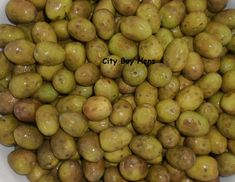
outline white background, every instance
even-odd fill
[[[20,176],[14,173],[9,167],[7,161],[7,157],[8,153],[13,149],[11,148],[7,148],[0,145],[0,182],[27,182],[29,181],[25,179],[25,177]],[[4,23],[8,22],[8,21],[5,15],[5,8],[6,2],[9,0],[0,0],[0,23]],[[235,176],[233,177],[222,178],[221,182],[235,182]],[[235,0],[230,0],[228,7],[234,7],[235,9]]]

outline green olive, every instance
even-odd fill
[[[65,18],[66,14],[69,12],[72,5],[72,0],[47,0],[45,8],[45,12],[47,16],[50,20],[59,20]]]
[[[61,63],[65,60],[65,52],[63,48],[58,44],[53,42],[39,42],[36,46],[34,52],[34,57],[38,63],[42,64],[43,65],[49,66],[53,66],[57,65]]]
[[[134,41],[130,40],[125,37],[120,33],[116,33],[118,34],[113,35],[109,41],[108,47],[110,52],[115,55],[119,56],[119,57],[128,59],[132,59],[136,57],[138,53],[138,50],[136,45]]]
[[[78,142],[78,146],[79,154],[86,160],[92,162],[97,162],[103,158],[104,153],[99,143],[99,139],[97,134],[93,132],[89,131],[87,131],[87,132],[83,134],[84,135],[80,137]]]
[[[74,89],[76,83],[75,82],[74,74],[70,71],[66,69],[61,69],[59,70],[54,74],[52,79],[52,83],[56,91],[57,91],[62,94],[66,94],[70,92]]]
[[[125,158],[120,162],[119,169],[121,174],[126,180],[135,181],[143,179],[147,176],[148,172],[148,170],[147,163],[145,161],[138,157],[134,155],[131,155]]]
[[[59,115],[59,119],[60,127],[66,132],[70,135],[74,137],[79,137],[83,136],[87,129],[88,129],[88,125],[87,120],[84,116],[83,114],[74,112],[64,112]]]
[[[57,38],[56,34],[51,25],[45,22],[38,22],[33,26],[32,31],[32,37],[35,43],[37,43],[45,41],[53,42],[57,42]]]
[[[83,108],[83,113],[89,118],[87,119],[94,120],[100,120],[104,119],[110,115],[112,111],[112,106],[110,102],[106,97],[100,96],[94,96],[89,98],[88,98],[86,102],[84,103]]]
[[[137,135],[139,136],[134,136],[129,146],[133,153],[137,155],[146,160],[151,160],[157,157],[162,154],[162,146],[160,142],[153,136],[143,135]]]
[[[151,132],[154,125],[154,123],[156,119],[157,114],[155,108],[151,105],[147,104],[143,104],[136,107],[133,114],[133,125],[136,131],[142,134],[147,134]]]
[[[111,127],[106,129],[102,131],[101,132],[99,136],[99,140],[101,147],[104,151],[111,152],[113,152],[122,148],[128,145],[131,141],[132,137],[132,133],[125,127],[119,127],[115,126],[117,127]]]
[[[234,81],[235,69],[231,70],[230,70],[226,72],[225,73],[223,76],[222,86],[222,90],[225,92],[229,92],[235,89],[235,87],[233,83],[234,83]]]
[[[65,182],[69,181],[72,182],[76,182],[81,180],[82,178],[82,168],[78,161],[72,160],[65,160],[67,161],[63,161],[58,171],[58,175],[60,180]]]
[[[8,162],[11,168],[17,173],[21,175],[25,175],[29,174],[32,170],[32,169],[36,163],[36,155],[31,151],[19,148],[11,152],[8,156]]]
[[[208,98],[215,94],[221,87],[222,83],[222,76],[221,78],[220,74],[216,73],[208,73],[208,74],[204,76],[199,80],[197,81],[196,85],[200,87],[199,88],[202,90],[204,97],[204,98]]]
[[[118,12],[123,15],[127,16],[134,15],[140,3],[139,0],[131,0],[127,1],[123,0],[113,0],[112,3],[113,1],[113,5]]]
[[[231,153],[226,152],[222,154],[217,157],[217,158],[219,173],[222,176],[230,176],[235,174],[235,170],[234,166],[235,160],[235,155],[234,155]]]
[[[211,152],[215,154],[221,154],[225,152],[226,152],[227,148],[227,141],[226,137],[225,137],[215,128],[211,128],[208,134],[209,140],[210,138],[211,148]]]
[[[228,9],[224,10],[218,13],[213,19],[215,21],[226,25],[230,28],[232,29],[235,28],[235,22],[234,24],[235,14],[235,10],[233,9]],[[224,3],[224,0],[223,1]]]
[[[85,63],[87,64],[84,64],[79,67],[78,68],[75,73],[75,79],[77,83],[83,86],[90,86],[94,84],[98,80],[100,76],[100,72],[98,68],[95,64],[89,63]]]
[[[157,88],[156,88],[149,83],[149,82],[146,81],[142,83],[136,88],[135,93],[135,100],[137,104],[137,105],[148,104],[155,106],[158,100],[158,92]]]
[[[192,178],[197,180],[206,181],[212,180],[218,177],[218,166],[216,161],[213,157],[207,156],[200,156],[196,158],[196,162],[194,163],[193,167],[186,171],[187,175]]]
[[[207,6],[207,1],[205,0],[200,0],[196,1],[192,0],[186,0],[185,5],[188,12],[191,12],[202,11],[202,12],[206,10]]]
[[[36,127],[24,124],[23,125],[19,125],[14,131],[14,138],[17,144],[21,147],[26,149],[33,150],[38,149],[43,142],[43,136]]]
[[[166,157],[169,163],[170,164],[174,167],[181,170],[187,170],[191,168],[194,164],[196,160],[196,156],[193,151],[190,148],[179,146],[168,150],[166,154]]]
[[[205,32],[206,32],[213,35],[214,36],[223,44],[221,45],[226,45],[231,41],[232,37],[232,33],[228,26],[225,25],[221,23],[215,22],[210,22],[207,26],[205,30]]]
[[[166,148],[173,148],[178,145],[178,144],[180,140],[180,134],[178,130],[174,127],[169,125],[164,125],[166,126],[162,126],[157,133],[157,137],[165,149]]]
[[[158,7],[153,5],[153,4],[149,2],[146,2],[142,1],[144,2],[140,4],[137,10],[136,15],[145,19],[149,21],[150,25],[151,25],[152,31],[153,34],[157,33],[160,28],[161,21],[160,19],[160,15],[158,11]]]
[[[86,43],[86,54],[89,61],[90,62],[98,66],[100,65],[103,60],[107,57],[109,53],[107,44],[102,39],[96,38]]]
[[[225,93],[221,100],[221,103],[220,104],[222,109],[229,114],[234,115],[235,113],[235,93],[234,91],[230,91],[232,92]]]
[[[172,72],[170,68],[166,65],[162,63],[155,63],[157,64],[153,64],[148,67],[148,80],[150,83],[151,84],[156,87],[163,87],[167,85],[171,80],[172,76]]]
[[[98,36],[104,40],[109,40],[111,38],[115,31],[115,20],[113,15],[109,10],[105,9],[101,9],[94,12],[92,20],[96,28]]]
[[[211,151],[211,143],[208,136],[202,136],[200,137],[188,137],[186,138],[184,143],[185,145],[186,146],[190,148],[194,151],[195,154],[200,155],[206,155],[210,153]]]
[[[158,40],[155,36],[151,36],[145,40],[141,41],[139,45],[139,55],[142,59],[147,60],[152,60],[156,62],[160,61],[161,60],[163,56],[163,52],[164,52],[162,47]]]
[[[12,78],[9,84],[9,89],[13,96],[17,98],[25,98],[31,96],[39,89],[42,84],[42,78],[39,74],[35,73],[23,73],[21,74],[16,76]]]
[[[25,34],[24,34],[23,30],[22,30],[18,27],[13,25],[7,24],[1,24],[0,27],[1,34],[0,35],[0,47],[3,48],[5,47],[5,45],[12,41],[20,39],[24,39],[25,38]]]
[[[204,102],[198,109],[197,111],[199,111],[197,112],[207,118],[209,123],[211,126],[215,124],[217,121],[219,117],[219,113],[216,107],[216,105],[215,107],[212,103],[208,102]]]
[[[79,41],[86,42],[93,40],[96,36],[96,30],[94,25],[87,19],[81,17],[77,17],[77,18],[70,20],[68,24],[68,30],[70,35],[74,38]]]
[[[202,56],[208,58],[214,58],[219,57],[222,53],[223,49],[222,44],[215,38],[217,37],[212,36],[212,35],[205,32],[201,33],[199,33],[195,38],[195,50]]]
[[[130,123],[132,119],[132,115],[133,111],[131,105],[127,101],[123,100],[119,100],[113,105],[113,109],[111,114],[110,116],[110,120],[112,124],[119,126],[124,126]]]
[[[147,69],[145,65],[137,61],[133,60],[133,64],[126,64],[123,69],[123,78],[126,83],[132,85],[132,86],[136,86],[142,83],[146,79],[147,75]]]
[[[176,102],[178,103],[182,110],[186,111],[187,110],[194,110],[198,108],[202,103],[204,98],[203,93],[203,92],[199,87],[194,85],[190,85],[181,90],[178,94],[176,98]]]
[[[92,12],[92,7],[93,9],[91,2],[92,1],[82,0],[80,1],[74,1],[72,2],[72,6],[68,14],[68,16],[70,20],[75,18],[80,17],[89,18]]]
[[[57,110],[61,113],[66,112],[76,112],[81,113],[82,111],[83,106],[86,100],[86,98],[82,96],[78,95],[70,95],[66,96],[62,98],[57,102],[56,106]]]
[[[50,143],[47,139],[40,147],[37,151],[37,160],[41,168],[49,170],[53,168],[57,165],[59,161],[55,156],[52,151]]]
[[[206,28],[208,21],[206,14],[203,12],[198,11],[196,12],[192,12],[185,16],[185,17],[182,23],[181,28],[183,33],[188,36],[192,36],[196,35],[201,32]]]
[[[50,142],[51,146],[51,150],[52,150],[54,155],[59,159],[66,160],[64,159],[69,159],[74,156],[77,152],[76,142],[75,141],[73,137],[63,131],[64,130],[59,129],[56,133],[56,134],[52,136]]]
[[[12,115],[5,115],[0,117],[0,143],[7,146],[11,146],[11,145],[15,144],[15,140],[13,134],[14,131],[18,125],[18,120]]]
[[[10,20],[15,23],[29,23],[33,21],[36,17],[37,13],[37,9],[36,8],[31,2],[24,0],[11,0],[7,3],[6,7],[5,12],[6,10],[6,14],[9,19]]]
[[[169,1],[171,2],[167,3],[161,7],[160,11],[161,21],[162,26],[168,28],[173,28],[180,24],[182,20],[184,17],[186,9],[184,3],[181,1]]]
[[[121,23],[120,28],[123,35],[129,39],[135,41],[141,41],[147,39],[150,35],[151,37],[152,32],[152,28],[149,22],[146,20],[138,16],[128,16],[130,17],[126,17]]]
[[[171,31],[166,28],[160,28],[159,30],[155,35],[161,45],[164,50],[166,49],[170,42],[174,40],[174,37]]]
[[[209,131],[209,123],[207,119],[203,116],[195,112],[191,111],[185,111],[180,114],[179,118],[176,123],[177,127],[181,133],[187,136],[201,136],[206,135]]]
[[[166,65],[174,72],[178,72],[183,70],[187,63],[187,60],[189,52],[188,46],[186,42],[182,39],[176,38],[178,39],[174,39],[167,47],[164,56],[163,60]]]

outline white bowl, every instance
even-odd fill
[[[0,182],[28,182],[28,180],[23,176],[18,175],[12,171],[7,162],[7,158],[8,154],[14,149],[12,147],[10,148],[5,147],[0,144]],[[7,23],[9,22],[5,14],[5,7],[6,3],[10,0],[0,0],[0,23]],[[235,182],[235,176],[233,176],[229,177],[221,178],[221,182]],[[228,8],[235,8],[235,0],[229,0]]]

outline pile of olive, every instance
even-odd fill
[[[6,146],[15,146],[15,150],[9,154],[8,161],[11,168],[20,175],[26,175],[31,182],[102,182],[125,182],[129,181],[148,182],[218,182],[220,176],[229,176],[235,174],[235,28],[235,9],[224,10],[228,0],[103,0],[97,1],[83,0],[11,0],[6,4],[6,15],[13,24],[0,24],[0,31],[0,111],[0,143]],[[155,60],[150,64],[144,64],[140,60]]]

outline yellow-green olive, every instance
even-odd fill
[[[102,9],[95,11],[93,15],[92,21],[93,21],[95,28],[96,26],[97,33],[99,37],[105,40],[109,40],[112,36],[114,34],[115,28],[115,20],[113,15],[109,10],[105,9]]]
[[[92,8],[91,2],[86,0],[82,0],[78,1],[73,1],[72,4],[71,8],[68,13],[68,16],[70,20],[75,18],[80,17],[89,18],[91,14]]]
[[[87,19],[80,17],[73,19],[69,21],[68,26],[68,30],[70,35],[74,38],[79,41],[86,42],[93,40],[96,36],[96,30],[94,25]]]
[[[45,8],[45,12],[47,16],[50,20],[58,20],[62,19],[66,16],[67,12],[68,14],[72,5],[72,0],[47,0]]]
[[[84,116],[83,114],[74,112],[64,112],[59,115],[59,120],[60,126],[63,130],[69,134],[74,137],[79,137],[83,136],[87,129],[88,129],[88,125],[87,120]]]
[[[198,108],[201,104],[202,103],[204,98],[203,93],[203,92],[199,87],[194,85],[190,85],[181,90],[178,94],[176,98],[176,101],[179,105],[183,111],[190,110],[194,110]]]
[[[119,169],[122,176],[127,180],[133,181],[137,181],[143,179],[147,176],[148,172],[148,170],[147,163],[145,161],[138,157],[134,155],[131,155],[125,158],[120,162]]]
[[[141,41],[147,39],[150,35],[151,37],[152,32],[152,28],[149,22],[146,20],[138,16],[130,16],[123,19],[123,21],[121,23],[120,28],[123,35],[127,38],[134,41]]]
[[[211,152],[218,155],[218,154],[222,154],[222,153],[226,152],[227,148],[227,141],[226,137],[223,136],[217,129],[213,127],[214,128],[211,128],[208,134],[209,140],[210,140],[211,148]]]
[[[213,157],[207,156],[200,156],[196,158],[196,162],[194,163],[193,167],[186,171],[187,175],[192,178],[197,180],[206,181],[212,180],[217,178],[219,173],[218,170],[218,165],[216,161]]]
[[[229,114],[234,115],[235,115],[235,91],[230,91],[232,92],[225,93],[222,98],[221,101],[221,103],[220,104],[222,109]]]
[[[132,86],[136,86],[142,83],[146,79],[147,75],[147,70],[146,66],[142,63],[137,62],[139,61],[133,60],[133,62],[125,65],[123,69],[123,78],[126,83],[132,85]]]
[[[138,53],[138,50],[135,42],[124,37],[121,33],[116,33],[118,34],[113,35],[109,41],[108,47],[110,52],[115,55],[119,56],[119,57],[128,59],[132,59],[136,57]]]
[[[141,17],[149,21],[150,25],[151,25],[152,31],[153,34],[157,33],[160,28],[161,21],[159,11],[158,13],[158,8],[151,3],[150,2],[146,2],[142,1],[144,2],[140,4],[137,10],[136,15]]]
[[[103,158],[104,153],[99,143],[99,139],[97,134],[93,132],[89,131],[87,131],[84,135],[79,138],[78,142],[78,146],[79,154],[86,160],[92,162],[97,162]]]
[[[29,174],[32,170],[32,169],[36,163],[36,154],[31,151],[19,148],[11,152],[8,156],[8,162],[11,168],[17,173],[21,175],[25,175]]]
[[[149,83],[156,87],[163,87],[167,85],[171,80],[172,76],[172,72],[170,68],[166,65],[162,63],[155,63],[157,64],[153,64],[148,67],[148,79]]]
[[[43,105],[37,109],[36,114],[36,123],[39,130],[43,135],[47,136],[51,136],[55,134],[59,128],[58,113],[58,112],[54,106],[48,105]]]
[[[131,0],[127,1],[123,0],[112,0],[113,4],[113,5],[118,12],[123,15],[127,16],[134,15],[140,3],[139,0]]]
[[[226,72],[225,73],[223,76],[222,86],[222,90],[226,93],[227,92],[231,92],[229,91],[235,90],[235,88],[234,84],[233,84],[235,80],[234,81],[235,69],[232,70],[230,70]]]
[[[145,40],[141,41],[139,45],[139,55],[142,59],[147,60],[152,60],[156,62],[160,61],[162,59],[163,55],[163,49],[161,45],[155,36],[151,36]]]
[[[19,125],[14,131],[14,138],[17,144],[21,147],[26,149],[33,150],[38,149],[43,142],[43,136],[36,127],[24,124],[23,125]]]
[[[169,44],[170,42],[174,40],[174,37],[171,31],[166,28],[160,28],[159,30],[155,35],[157,38],[159,42],[163,48],[165,50]]]
[[[50,141],[51,149],[52,150],[54,155],[59,159],[66,160],[64,159],[69,159],[74,156],[77,152],[77,149],[75,139],[70,135],[64,132],[63,130],[59,129],[56,133],[56,134],[52,136]]]
[[[12,41],[5,46],[4,51],[5,54],[8,59],[12,62],[16,64],[25,65],[30,65],[35,63],[34,56],[33,58],[35,45],[31,42],[26,40],[14,40],[16,41]]]
[[[182,20],[184,17],[186,9],[184,3],[181,1],[169,1],[171,2],[167,3],[161,7],[160,11],[161,21],[162,26],[168,28],[173,28],[180,24]]]
[[[42,84],[42,78],[39,74],[35,73],[23,73],[21,74],[16,76],[12,78],[9,84],[9,89],[13,96],[17,98],[25,98],[31,96],[39,89]]]
[[[68,25],[68,21],[66,20],[60,20],[52,22],[50,24],[54,31],[59,41],[60,40],[65,40],[69,39],[70,36],[69,35],[67,27]]]
[[[205,135],[209,132],[209,128],[210,128],[208,120],[203,116],[195,112],[191,111],[185,111],[180,114],[179,118],[176,123],[177,127],[181,133],[187,136],[201,136]]]
[[[182,39],[176,38],[178,39],[174,39],[167,47],[164,56],[163,60],[166,65],[174,72],[178,72],[183,70],[187,63],[187,60],[189,52],[188,46],[186,42]]]
[[[214,58],[219,57],[222,53],[223,49],[222,48],[222,44],[213,36],[212,35],[205,32],[198,34],[195,38],[195,50],[202,56],[208,58]]]
[[[83,107],[83,111],[86,116],[88,119],[93,120],[100,120],[104,119],[110,115],[112,111],[112,106],[110,102],[106,97],[100,96],[94,96],[89,98],[88,98],[86,102],[84,103]]]
[[[61,69],[59,70],[53,75],[52,82],[53,85],[56,90],[57,91],[62,94],[66,94],[72,91],[75,86],[75,80],[73,72],[70,71],[66,69]]]
[[[9,19],[10,20],[15,23],[29,23],[33,21],[36,17],[37,13],[37,9],[36,8],[31,2],[24,0],[11,0],[7,3],[6,7],[5,12],[6,10],[6,14]]]
[[[147,134],[151,132],[154,125],[154,123],[156,119],[157,114],[155,108],[151,105],[147,104],[144,104],[137,106],[134,111],[133,116],[133,125],[136,131],[142,134]]]
[[[0,38],[0,47],[3,48],[5,47],[5,45],[12,41],[20,39],[24,39],[25,37],[25,35],[23,31],[18,27],[13,25],[7,24],[1,24],[0,27],[0,33],[1,31]]]
[[[146,160],[151,160],[161,155],[162,151],[162,146],[160,142],[153,136],[143,135],[137,135],[139,136],[134,136],[129,145],[130,148],[133,153]]]
[[[18,120],[12,115],[3,115],[5,116],[0,116],[0,142],[1,144],[6,146],[10,146],[14,144],[15,144],[15,140],[13,134],[14,131],[18,125]]]
[[[202,136],[200,137],[187,137],[185,140],[184,145],[192,149],[196,155],[206,155],[210,153],[211,151],[211,144],[208,136]]]
[[[99,136],[99,141],[101,146],[103,150],[109,152],[113,152],[122,148],[128,145],[131,141],[132,137],[132,133],[125,127],[111,127],[101,131],[101,132]]]
[[[228,26],[225,25],[221,23],[215,22],[211,21],[213,22],[208,23],[207,28],[206,26],[205,32],[206,32],[213,35],[214,36],[223,44],[221,45],[226,45],[231,41],[232,37],[232,33]]]
[[[135,100],[137,104],[137,105],[148,104],[155,106],[158,101],[158,92],[157,88],[156,88],[149,83],[149,82],[146,81],[144,82],[137,87],[135,91]]]
[[[232,29],[235,28],[235,21],[234,23],[235,15],[235,10],[233,9],[228,9],[224,10],[218,13],[213,19],[215,21],[226,25],[230,28]]]
[[[208,21],[206,14],[203,12],[197,11],[199,12],[192,12],[187,15],[184,19],[181,26],[182,31],[185,35],[192,36],[196,35],[201,32],[206,28]]]
[[[202,11],[202,12],[206,10],[207,6],[207,0],[196,0],[198,1],[190,0],[186,0],[185,3],[186,8],[188,12],[191,12]]]
[[[100,65],[103,60],[107,57],[109,53],[107,44],[102,39],[96,38],[86,43],[86,54],[89,61],[90,62],[98,66]]]
[[[34,57],[38,63],[39,63],[43,65],[49,66],[53,66],[57,65],[61,63],[65,60],[65,52],[63,48],[58,44],[53,42],[49,42],[45,41],[47,42],[39,42],[36,46],[34,52]]]

